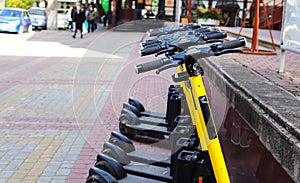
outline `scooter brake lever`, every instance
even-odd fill
[[[220,51],[219,51],[214,55],[217,56],[224,54],[233,53],[243,53],[243,50],[241,49],[228,49]]]
[[[160,74],[160,72],[168,69],[173,67],[177,67],[178,65],[178,63],[174,62],[169,64],[168,64],[161,67],[156,70],[156,74]]]
[[[175,48],[176,47],[170,47],[170,46],[166,49],[165,49],[158,51],[155,55],[156,58],[159,54],[160,55],[164,53],[173,52]]]

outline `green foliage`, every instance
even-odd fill
[[[197,8],[196,14],[197,18],[209,19],[209,18],[211,19],[220,20],[221,16],[220,18],[220,13],[215,9],[204,9],[200,7],[201,8]]]
[[[7,7],[16,8],[21,8],[28,9],[33,6],[33,4],[37,1],[35,0],[6,0],[6,3]]]
[[[220,16],[219,12],[216,11],[216,10],[207,11],[209,12],[209,15],[211,19],[220,20]]]

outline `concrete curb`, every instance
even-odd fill
[[[299,115],[297,111],[300,111],[300,101],[284,90],[251,70],[231,61],[231,57],[223,57],[205,59],[205,61],[201,63],[205,71],[205,75],[209,77],[211,82],[215,84],[219,89],[228,99],[230,103],[235,109],[240,114],[259,137],[260,140],[292,178],[295,182],[300,183],[300,145],[299,141],[300,137],[299,122],[297,122]]]
[[[272,44],[273,43],[269,40],[264,40],[259,38],[258,42],[260,46],[267,47],[265,48],[273,49]],[[219,28],[222,30],[227,32],[227,34],[234,36],[232,37],[237,37],[238,33],[237,32],[222,28]],[[246,41],[250,41],[252,40],[252,36],[251,36],[241,33],[241,37],[244,37],[248,40]],[[274,42],[276,49],[280,50],[280,43],[279,43],[274,40]]]

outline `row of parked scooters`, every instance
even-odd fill
[[[211,183],[230,182],[230,180],[219,141],[206,93],[205,86],[202,79],[204,72],[200,63],[205,61],[203,58],[231,53],[240,53],[243,51],[239,47],[245,46],[246,40],[242,38],[224,42],[223,39],[227,37],[227,33],[210,27],[202,27],[197,24],[186,24],[173,27],[164,27],[157,29],[152,29],[147,32],[149,36],[156,36],[155,38],[143,41],[141,44],[140,55],[144,56],[152,54],[158,55],[163,54],[165,55],[153,61],[136,65],[136,74],[155,70],[157,74],[167,69],[175,67],[177,72],[172,77],[174,85],[169,86],[168,91],[166,114],[152,112],[145,110],[145,107],[137,100],[133,98],[129,98],[128,102],[124,103],[119,120],[119,129],[120,133],[113,131],[108,141],[104,143],[102,151],[97,156],[97,160],[94,166],[90,168],[88,176],[86,180],[87,183],[109,183],[120,182],[137,183],[144,182],[155,183],[162,182],[185,183]],[[171,155],[160,154],[136,149],[130,139],[138,135],[151,138],[162,139],[167,139],[169,149]]]

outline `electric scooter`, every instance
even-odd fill
[[[125,135],[129,138],[133,138],[136,135],[141,135],[156,138],[163,139],[167,138],[174,129],[178,124],[185,125],[190,124],[190,119],[189,115],[181,115],[181,97],[177,94],[173,94],[170,98],[167,107],[167,119],[161,119],[153,117],[145,116],[140,115],[139,111],[133,106],[130,106],[130,110],[126,108],[122,108],[121,114],[119,118],[119,129],[121,133]]]
[[[191,134],[189,132],[195,132],[194,129],[187,129],[185,126],[181,127],[177,126],[173,133],[174,133],[172,141],[173,143],[171,151],[172,156],[145,151],[140,150],[136,150],[131,141],[121,134],[116,132],[112,132],[110,138],[108,142],[104,143],[102,153],[98,154],[97,161],[95,167],[108,170],[102,158],[103,154],[104,154],[114,159],[118,162],[123,165],[124,169],[129,173],[135,175],[144,176],[153,179],[170,182],[172,178],[174,170],[175,160],[179,152],[183,150],[196,150],[199,145],[199,141],[195,133]],[[148,173],[141,173],[141,168],[147,172]],[[190,134],[191,136],[185,139],[184,136]],[[110,173],[113,170],[109,170]],[[209,168],[207,166],[206,170]]]
[[[186,125],[191,124],[190,121],[189,114],[183,114],[178,118],[177,116],[181,115],[181,106],[182,102],[187,107],[185,100],[186,99],[182,100],[184,95],[174,94],[168,97],[167,110],[167,119],[158,119],[154,117],[142,115],[139,112],[135,107],[131,106],[123,107],[121,114],[119,118],[119,129],[121,133],[132,139],[136,135],[141,135],[156,138],[163,139],[168,138],[170,134],[174,129],[178,123],[182,125]],[[167,66],[170,61],[169,57],[177,52],[179,52],[185,49],[190,45],[199,44],[206,44],[206,42],[209,42],[208,38],[223,38],[227,36],[226,32],[220,32],[206,36],[207,40],[200,42],[199,40],[194,42],[189,40],[184,39],[178,40],[174,40],[173,43],[164,50],[155,49],[151,49],[150,51],[154,50],[163,53],[168,53],[168,56],[160,59],[154,62],[149,63],[145,63],[143,66],[146,68],[151,68],[161,64]],[[221,43],[223,40],[215,39],[213,40]],[[144,50],[145,55],[146,54],[150,53],[149,50]],[[185,106],[183,111],[188,111]],[[151,64],[154,63],[155,65]]]
[[[166,111],[166,114],[154,112],[148,111],[147,112],[144,106],[141,102],[136,99],[132,97],[131,96],[128,100],[128,103],[124,103],[122,108],[131,109],[137,110],[137,115],[151,117],[153,117],[161,119],[166,119],[168,115]],[[179,85],[170,85],[168,91],[168,95],[167,100],[168,100],[167,105],[168,107],[170,100],[171,96],[174,94],[178,94],[182,93],[182,92]],[[132,106],[136,107],[134,108],[130,107]],[[133,112],[135,112],[134,110]]]
[[[123,166],[127,173],[130,174],[146,177],[146,178],[177,183],[178,182],[192,182],[196,180],[199,182],[230,182],[226,166],[220,145],[214,122],[211,113],[209,104],[207,98],[204,85],[202,80],[203,70],[200,65],[199,59],[211,56],[216,56],[229,53],[241,53],[242,51],[234,48],[246,45],[244,37],[236,40],[231,41],[220,44],[214,44],[208,47],[196,47],[184,51],[171,57],[171,62],[166,65],[162,65],[156,61],[156,63],[149,64],[151,67],[141,64],[137,66],[137,73],[140,73],[152,70],[157,70],[158,73],[171,67],[177,67],[178,73],[184,73],[181,75],[173,76],[173,79],[181,84],[187,99],[187,103],[190,111],[193,123],[197,130],[197,135],[200,142],[199,150],[190,151],[184,150],[179,151],[174,163],[174,174],[171,179],[168,177],[152,176],[150,172],[146,171],[138,170],[137,164],[131,164]],[[99,162],[108,162],[103,158],[99,158]],[[211,165],[212,170],[211,172],[208,165]],[[138,165],[144,167],[143,163]],[[190,87],[187,87],[187,83]]]
[[[159,154],[146,151],[136,150],[132,142],[124,135],[117,132],[113,131],[108,141],[108,143],[104,144],[103,151],[104,154],[108,154],[123,164],[127,164],[131,161],[135,161],[148,164],[152,164],[164,167],[170,166],[170,157],[166,155]],[[187,150],[192,150],[199,145],[196,132],[194,126],[177,126],[171,134],[171,145],[170,149],[172,155],[176,153],[179,148],[183,148]],[[118,146],[115,149],[114,146]],[[121,155],[125,153],[127,155]]]

